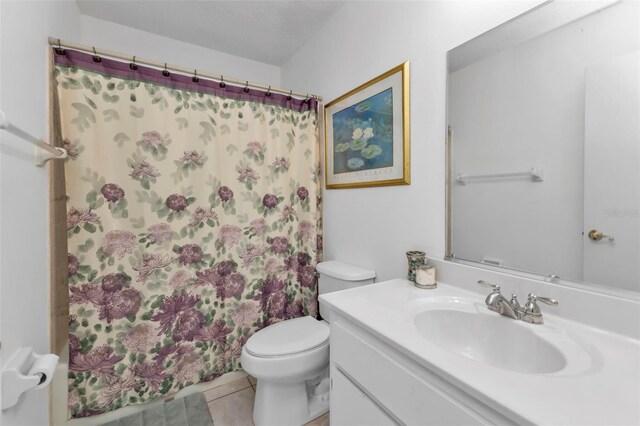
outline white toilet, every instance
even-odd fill
[[[256,426],[299,426],[316,418],[329,410],[329,324],[325,321],[320,321],[308,316],[283,321],[262,329],[249,338],[242,351],[241,363],[244,370],[257,379],[256,395],[254,406],[253,419]],[[352,288],[373,283],[375,276],[374,271],[335,261],[327,261],[317,265],[319,276],[318,290],[320,294]],[[328,313],[320,307],[320,313],[326,321]]]

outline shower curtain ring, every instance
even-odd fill
[[[92,58],[94,62],[100,63],[102,59],[97,53],[95,47],[92,47],[94,55]]]
[[[194,69],[194,77],[193,75],[192,80],[194,83],[198,83],[199,81],[199,79],[197,75],[197,71],[198,70]]]
[[[250,92],[249,91],[248,85],[249,87],[249,83],[247,80],[245,86],[243,90],[246,93]]]
[[[223,75],[221,75],[219,86],[222,88],[225,88],[226,86],[226,84],[225,84]]]
[[[135,71],[136,69],[137,71],[138,67],[135,61],[136,56],[134,55],[132,59],[132,63],[129,64],[130,69]]]
[[[290,92],[288,96],[287,95],[287,100],[291,101],[292,99],[292,90],[290,90]]]
[[[265,96],[270,97],[271,95],[271,86],[269,86],[268,90],[265,95]]]
[[[58,38],[58,44],[57,48],[54,49],[56,53],[56,54],[63,55],[65,54],[65,52],[61,45],[61,40],[62,39]]]
[[[170,73],[167,68],[167,63],[165,63],[164,66],[164,70],[162,71],[162,75],[165,77],[169,77],[170,75]]]

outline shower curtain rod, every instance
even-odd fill
[[[165,69],[175,71],[187,75],[194,75],[196,72],[198,77],[209,79],[221,82],[233,84],[239,86],[246,86],[258,89],[306,99],[314,98],[322,102],[322,97],[313,94],[297,92],[251,82],[228,78],[221,75],[203,72],[165,63],[158,62],[142,58],[132,55],[125,55],[120,53],[102,49],[97,49],[94,47],[68,42],[57,38],[49,37],[48,42],[50,46],[61,48],[67,48],[93,54],[99,56],[103,56],[150,66],[161,69]]]

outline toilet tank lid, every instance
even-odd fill
[[[334,260],[318,263],[316,268],[319,273],[335,278],[346,281],[361,281],[374,278],[376,276],[375,271]]]

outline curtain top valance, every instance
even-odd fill
[[[57,65],[76,67],[125,79],[145,82],[182,90],[212,94],[232,99],[275,105],[298,111],[312,110],[317,111],[318,101],[313,98],[307,100],[294,98],[289,96],[248,87],[248,88],[225,84],[221,86],[220,82],[201,78],[195,83],[190,76],[171,72],[163,74],[163,70],[136,64],[136,70],[132,69],[128,63],[101,57],[99,62],[95,61],[93,55],[75,50],[67,49],[61,54],[54,49],[54,60]]]

